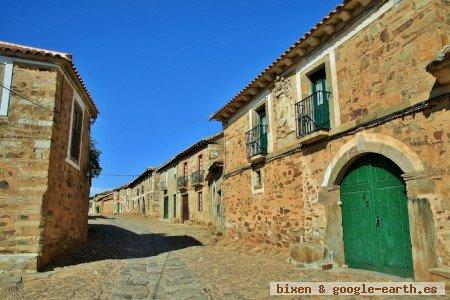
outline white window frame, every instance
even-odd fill
[[[69,164],[71,165],[78,170],[80,170],[80,162],[71,157],[70,152],[71,147],[72,143],[72,130],[74,114],[75,102],[75,100],[80,107],[81,107],[82,111],[82,124],[80,142],[80,149],[79,158],[81,159],[82,155],[82,151],[83,135],[84,130],[85,112],[86,108],[80,96],[74,91],[74,95],[73,96],[71,109],[70,124],[69,129],[68,142],[67,155],[65,161]]]
[[[8,111],[10,98],[10,90],[12,82],[13,64],[13,60],[8,58],[2,57],[0,57],[0,64],[4,65],[4,75],[2,79],[2,83],[4,87],[0,87],[3,90],[2,95],[0,102],[0,116],[6,116],[8,115]]]

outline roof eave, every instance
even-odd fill
[[[288,70],[326,41],[337,32],[337,26],[346,26],[354,17],[353,12],[360,7],[364,10],[372,6],[372,3],[380,3],[387,0],[380,1],[366,0],[343,0],[343,2],[339,5],[318,23],[314,26],[308,32],[292,45],[270,65],[261,72],[248,84],[238,93],[216,112],[210,116],[210,120],[226,121],[258,94],[264,90],[271,84],[275,82],[276,78]]]

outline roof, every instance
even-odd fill
[[[5,52],[7,56],[26,58],[35,58],[36,60],[48,62],[55,62],[63,68],[76,83],[84,95],[84,98],[88,99],[94,118],[98,115],[99,111],[93,99],[73,61],[73,55],[66,53],[52,50],[48,50],[29,46],[2,41],[0,41],[0,51]]]
[[[221,121],[227,120],[230,117],[268,86],[275,81],[277,77],[299,61],[305,57],[330,37],[340,30],[348,22],[357,15],[352,13],[358,9],[363,10],[372,3],[379,4],[387,0],[376,1],[368,0],[344,0],[338,6],[294,43],[278,57],[267,67],[255,77],[240,91],[209,118]]]
[[[160,171],[164,169],[168,166],[177,161],[182,159],[191,154],[201,149],[214,142],[218,139],[223,136],[223,132],[221,131],[211,136],[203,138],[179,153],[171,159],[166,162],[160,166],[158,167],[157,171]]]
[[[132,187],[136,185],[139,182],[150,174],[154,172],[157,169],[154,167],[149,167],[135,179],[128,184],[127,186]],[[119,187],[118,189],[120,189]]]

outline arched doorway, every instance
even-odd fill
[[[342,220],[344,243],[345,262],[349,267],[377,271],[404,277],[413,277],[413,269],[411,243],[405,182],[401,176],[402,170],[390,160],[380,154],[365,154],[355,160],[344,173],[340,182],[340,197],[342,204]]]

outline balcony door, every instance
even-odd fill
[[[266,111],[266,106],[264,105],[262,106],[256,110],[257,119],[259,128],[259,151],[264,152],[268,151],[267,150],[267,137],[268,121]]]
[[[182,196],[182,220],[183,222],[187,220],[189,220],[189,203],[188,196],[189,195],[185,194],[183,195]]]
[[[327,98],[326,100],[327,95],[326,74],[324,67],[310,76],[312,90],[313,102],[313,115],[315,126],[318,128],[329,128],[328,103]]]

